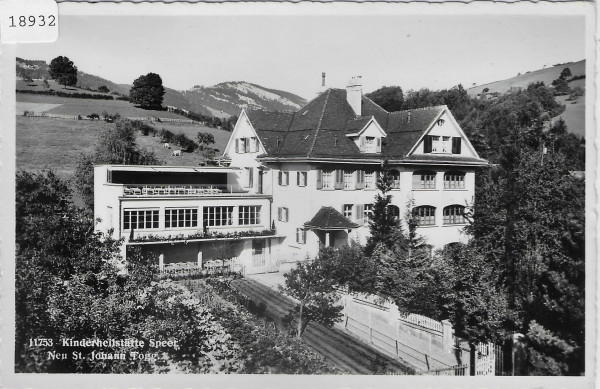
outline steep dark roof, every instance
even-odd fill
[[[351,222],[338,211],[332,207],[322,207],[309,222],[304,223],[304,227],[307,228],[323,230],[341,230],[359,228],[358,224]]]
[[[447,107],[439,106],[395,112],[388,112],[365,96],[362,97],[361,117],[357,117],[346,99],[346,89],[329,89],[319,95],[295,113],[285,112],[248,111],[248,116],[266,149],[268,157],[287,158],[296,157],[327,158],[388,159],[404,159],[423,134]],[[383,138],[381,154],[371,154],[361,153],[354,141],[345,135],[363,129],[372,116],[386,133],[387,137]]]

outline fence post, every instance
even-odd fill
[[[442,338],[443,350],[446,352],[452,352],[453,348],[453,331],[452,324],[446,319],[442,321]]]
[[[527,353],[525,340],[525,336],[518,333],[514,333],[512,340],[512,376],[520,376],[527,375]]]

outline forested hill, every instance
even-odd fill
[[[306,100],[299,96],[288,92],[268,88],[247,82],[241,81],[223,82],[210,87],[196,86],[185,91],[179,91],[165,86],[166,91],[163,102],[163,106],[172,106],[204,115],[226,118],[239,115],[242,108],[248,107],[275,111],[296,110],[306,104]],[[131,84],[118,84],[104,78],[83,72],[79,70],[77,74],[77,86],[84,89],[97,90],[103,85],[111,92],[128,97]],[[31,60],[16,58],[16,75],[23,78],[50,78],[48,72],[49,66],[44,60]]]

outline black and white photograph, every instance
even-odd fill
[[[234,4],[59,4],[59,37],[55,42],[2,44],[2,179],[9,184],[2,210],[10,219],[3,218],[3,374],[10,387],[50,387],[58,377],[76,379],[84,387],[181,387],[185,385],[244,387],[244,381],[285,388],[312,381],[320,387],[446,387],[467,387],[481,381],[492,387],[537,387],[557,381],[563,387],[592,387],[595,369],[596,327],[595,174],[594,4]],[[24,25],[43,19],[33,12]],[[121,386],[119,378],[136,378]]]

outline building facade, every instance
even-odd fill
[[[463,214],[473,202],[476,169],[488,164],[477,153],[446,106],[440,106],[394,112],[387,112],[363,95],[360,78],[353,78],[346,89],[328,89],[296,112],[273,112],[243,109],[220,161],[227,166],[213,168],[96,166],[96,217],[102,219],[97,228],[105,232],[112,228],[115,237],[124,237],[127,243],[158,254],[161,263],[231,258],[248,273],[285,269],[296,262],[315,255],[321,245],[339,247],[353,240],[364,244],[368,236],[379,171],[386,160],[393,176],[392,206],[399,223],[405,223],[407,211],[414,216],[419,223],[418,232],[435,249],[450,243],[468,240],[462,231],[467,222]]]

